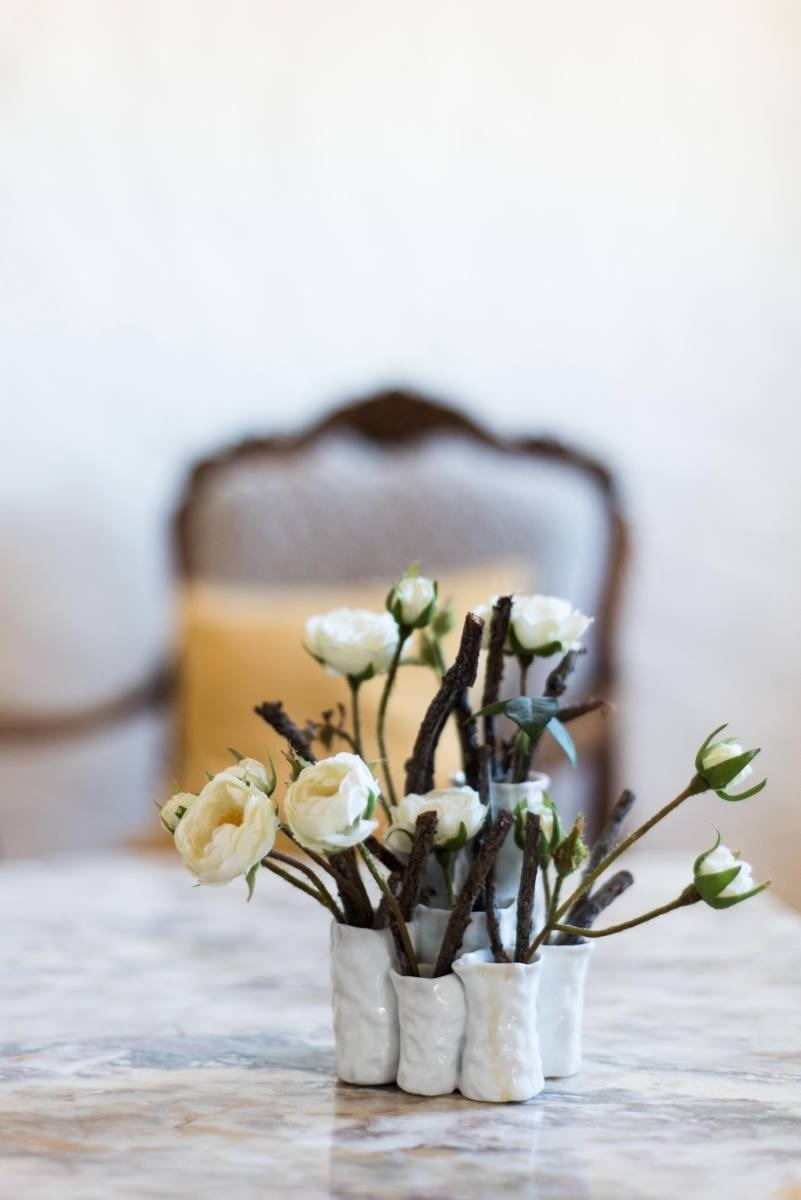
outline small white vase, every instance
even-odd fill
[[[466,1007],[464,990],[456,975],[449,974],[440,978],[431,978],[432,966],[422,966],[420,977],[399,975],[394,969],[390,975],[398,1000],[400,1051],[397,1078],[398,1086],[406,1092],[427,1096],[449,1094],[457,1088],[465,1031]]]
[[[543,794],[550,785],[550,777],[541,773],[533,773],[530,779],[521,783],[492,782],[490,789],[490,805],[494,820],[502,810],[513,814],[520,802],[530,802]],[[498,905],[504,905],[517,897],[522,866],[522,850],[518,847],[513,828],[501,847],[496,860],[495,871],[495,885]],[[544,895],[540,878],[535,889],[534,921],[535,930],[540,927],[544,918]]]
[[[418,905],[414,914],[415,951],[419,962],[432,964],[436,962],[451,913],[450,909]],[[476,950],[485,949],[490,945],[485,912],[473,912],[463,938],[463,942],[457,958]],[[503,946],[514,944],[516,933],[516,903],[498,909],[498,920]]]
[[[399,1055],[399,1035],[397,1000],[389,972],[398,966],[391,932],[387,929],[378,931],[348,926],[334,922],[331,931],[331,972],[333,1017],[336,1051],[337,1077],[344,1082],[368,1086],[392,1083],[396,1077]]]
[[[580,1070],[582,1058],[582,1027],[585,983],[592,943],[586,942],[575,945],[543,945],[540,949],[542,965],[537,1005],[537,1014],[540,1049],[544,1075],[549,1078],[571,1076]]]
[[[541,965],[539,957],[532,963],[494,963],[487,951],[477,951],[456,961],[453,969],[464,985],[467,1009],[465,1040],[459,1089],[467,1099],[497,1103],[530,1100],[545,1087],[538,1042],[536,1004]]]

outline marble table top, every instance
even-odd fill
[[[597,945],[589,977],[584,1070],[574,1078],[547,1084],[545,1093],[527,1105],[478,1105],[456,1095],[433,1100],[405,1095],[393,1087],[362,1090],[335,1082],[329,1005],[326,913],[265,873],[249,906],[240,882],[223,889],[196,889],[176,859],[119,857],[92,860],[4,864],[0,869],[3,974],[0,984],[0,1197],[49,1200],[104,1200],[128,1197],[341,1197],[485,1200],[489,1197],[661,1200],[701,1196],[708,1200],[801,1200],[801,919],[768,896],[719,914],[701,904]],[[617,905],[616,919],[675,895],[687,881],[687,862],[657,858],[634,862],[639,885]]]

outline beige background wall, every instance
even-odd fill
[[[618,465],[638,533],[624,637],[629,733],[625,776],[650,804],[682,784],[695,743],[720,719],[765,747],[772,791],[741,812],[704,799],[674,837],[700,849],[714,815],[734,841],[746,838],[760,875],[769,870],[799,903],[800,658],[799,302],[801,298],[801,8],[789,0],[431,3],[88,0],[6,0],[0,13],[0,355],[6,451],[0,476],[0,551],[4,558],[0,671],[6,699],[80,695],[97,676],[110,684],[158,655],[167,634],[162,531],[181,470],[194,455],[245,430],[296,424],[329,402],[391,380],[410,383],[456,399],[501,428],[548,429],[594,447]]]

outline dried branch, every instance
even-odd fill
[[[484,891],[487,929],[490,946],[495,962],[509,962],[509,957],[504,948],[500,931],[497,903],[495,878],[496,862],[492,861],[486,877]]]
[[[580,650],[578,651],[568,651],[547,677],[544,696],[550,698],[557,699],[563,695],[567,687],[567,681],[575,668],[578,655],[585,652]]]
[[[381,930],[387,927],[389,923],[390,911],[388,899],[385,893],[382,893],[380,901],[375,913],[373,924],[373,930]],[[396,872],[391,872],[387,879],[387,884],[390,891],[397,896],[401,881],[401,874]]]
[[[565,923],[587,929],[591,928],[599,916],[615,899],[626,891],[635,881],[628,870],[621,870],[613,876],[593,894],[586,894],[577,901],[568,914]],[[574,934],[562,933],[557,937],[555,945],[579,945],[584,939]]]
[[[524,828],[524,842],[522,864],[517,903],[517,923],[515,949],[515,962],[525,962],[532,934],[532,925],[536,883],[539,859],[540,817],[527,811]]]
[[[474,859],[467,877],[457,899],[448,923],[433,973],[433,977],[440,977],[450,972],[453,961],[461,946],[476,898],[484,885],[490,868],[513,823],[512,813],[502,811],[486,836],[480,851]]]
[[[366,839],[365,844],[370,852],[374,855],[390,873],[395,873],[402,875],[405,869],[403,864],[392,852],[387,846],[372,835]]]
[[[571,722],[588,713],[601,709],[608,709],[613,706],[603,698],[590,698],[589,700],[572,706],[568,706],[559,710],[558,715],[558,719],[564,724]]]
[[[584,871],[585,876],[595,870],[613,848],[618,839],[624,824],[635,802],[635,795],[630,789],[624,789],[612,810],[607,821],[593,846]]]
[[[479,746],[476,720],[473,714],[466,688],[459,694],[454,705],[454,715],[456,719],[461,750],[462,762],[465,779],[467,785],[474,788],[478,787],[480,766],[479,759]]]
[[[311,763],[317,762],[306,735],[284,710],[282,702],[277,702],[264,702],[254,708],[254,712],[258,715],[282,737],[288,742],[292,750],[300,757]]]
[[[402,884],[398,899],[399,908],[403,917],[407,922],[412,920],[414,910],[419,901],[425,864],[433,845],[438,820],[436,812],[428,811],[420,814],[416,819],[414,839],[408,861],[403,874]]]
[[[504,672],[504,652],[511,616],[513,599],[510,594],[498,598],[493,606],[481,708],[494,704],[498,700]],[[495,749],[495,717],[487,713],[483,718],[484,743],[490,750],[492,757],[490,772],[493,779],[498,777],[498,766]]]
[[[426,713],[417,736],[411,757],[406,765],[407,769],[405,789],[406,794],[424,794],[433,788],[435,751],[447,719],[458,703],[461,694],[475,683],[482,641],[483,621],[476,614],[468,613],[464,623],[459,649],[454,663],[443,677],[439,688]]]

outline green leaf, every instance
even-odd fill
[[[721,835],[719,830],[713,826],[716,834],[716,839],[712,846],[706,851],[702,852],[696,859],[693,866],[693,873],[694,877],[698,874],[701,864],[706,857],[719,847],[721,840]]]
[[[206,771],[204,772],[206,776],[208,782],[214,781],[215,776],[211,773],[207,771]]]
[[[237,764],[243,761],[245,757],[233,747],[227,747],[228,751],[234,758]]]
[[[376,807],[377,798],[374,792],[370,791],[368,801],[361,818],[365,820],[370,820],[372,817]]]
[[[277,784],[277,775],[275,766],[271,756],[268,755],[267,761],[269,768],[269,775],[266,786],[267,795],[272,796]]]
[[[700,769],[702,776],[713,790],[724,788],[756,757],[760,751],[758,748],[745,751],[741,754],[727,759],[713,766]]]
[[[720,909],[725,909],[748,899],[758,894],[764,890],[769,886],[771,881],[769,880],[761,883],[749,891],[740,895],[726,898],[716,898],[713,902],[709,902],[713,908]]]
[[[703,756],[714,738],[726,728],[728,723],[723,723],[709,734],[697,752],[695,759],[695,767],[698,772],[702,774],[702,762]]]
[[[533,653],[535,657],[549,657],[557,653],[561,653],[564,647],[561,642],[556,641],[537,648]]]
[[[527,697],[520,697],[496,702],[477,711],[474,716],[503,714],[530,736],[538,736],[558,714],[558,704],[555,699],[544,697],[537,698]]]
[[[722,789],[717,789],[716,794],[721,798],[730,802],[737,802],[751,797],[759,793],[766,785],[768,779],[764,779],[740,794],[731,794]]]
[[[245,880],[248,888],[247,902],[249,902],[252,898],[255,888],[256,877],[260,863],[256,862],[248,871],[245,876]]]
[[[705,901],[709,903],[716,899],[719,893],[727,887],[740,872],[741,868],[739,864],[715,873],[697,874],[694,879],[696,889]]]
[[[461,821],[457,834],[447,842],[438,846],[436,853],[445,852],[454,852],[463,848],[467,841],[467,832],[465,824]]]
[[[554,716],[547,724],[546,729],[560,747],[573,767],[577,767],[577,753],[571,736],[565,726]]]

